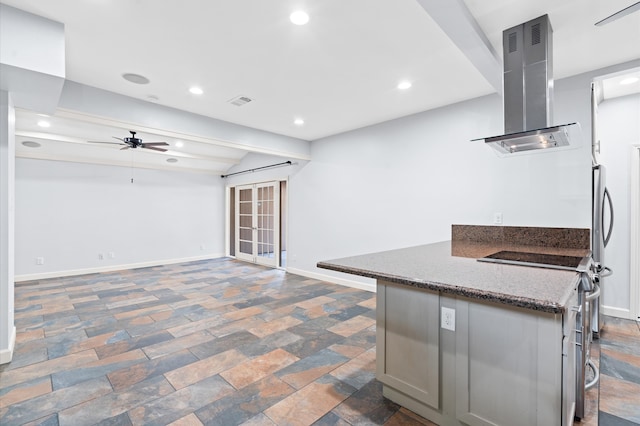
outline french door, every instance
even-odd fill
[[[271,266],[278,267],[278,260],[280,249],[280,232],[279,228],[280,220],[280,214],[279,210],[280,204],[280,182],[267,182],[235,187],[235,210],[236,214],[235,227],[235,239],[236,257],[239,259]]]

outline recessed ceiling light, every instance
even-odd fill
[[[154,95],[149,95],[147,96],[147,100],[148,100],[152,102],[158,102],[159,100],[158,96]]]
[[[37,148],[41,147],[41,144],[37,142],[33,141],[23,141],[22,144],[24,146],[32,148]]]
[[[294,122],[295,125],[300,126],[304,125],[304,123],[305,123],[303,119],[297,118],[299,119],[295,119]]]
[[[309,15],[303,11],[294,11],[290,16],[290,21],[296,25],[304,25],[308,23],[309,19]]]
[[[174,145],[176,145],[174,146],[180,148],[184,146],[184,143],[181,141],[176,141]]]
[[[174,158],[170,158],[166,159],[166,162],[171,163],[177,163],[178,161],[178,159]]]
[[[149,79],[141,75],[136,74],[132,73],[126,73],[122,75],[123,78],[128,81],[137,84],[147,84],[151,81]]]
[[[640,78],[636,77],[628,77],[630,78],[626,78],[621,81],[620,82],[621,85],[627,85],[635,83],[639,81],[640,79]]]
[[[51,126],[50,122],[43,120],[39,120],[37,123],[38,126],[40,127],[47,128]]]
[[[412,83],[408,81],[401,81],[397,86],[398,89],[403,90],[409,89],[412,85]]]
[[[196,95],[201,95],[204,93],[202,89],[199,87],[194,86],[189,89],[189,92]]]

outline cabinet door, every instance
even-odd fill
[[[438,410],[440,401],[439,396],[440,381],[439,336],[439,294],[405,286],[401,286],[379,281],[377,289],[377,378],[383,383]]]
[[[577,287],[573,292],[569,302],[568,303],[569,309],[563,317],[563,345],[562,349],[563,363],[563,381],[562,400],[563,408],[562,412],[563,416],[562,422],[563,426],[569,426],[573,424],[574,416],[576,413],[576,395],[578,383],[578,378],[576,374],[576,364],[578,361],[582,362],[582,355],[579,356],[576,345],[578,342],[577,332],[582,337],[583,329],[576,324],[577,310],[579,307]]]
[[[461,423],[474,426],[515,425],[548,426],[561,424],[562,339],[562,316],[489,304],[469,303],[458,299],[457,303],[456,358],[456,417]]]

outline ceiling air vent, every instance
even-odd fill
[[[252,102],[252,99],[248,97],[244,96],[238,96],[236,97],[231,99],[227,102],[230,103],[236,106],[242,106],[250,102]]]

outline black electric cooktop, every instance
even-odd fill
[[[577,256],[569,256],[550,254],[533,253],[527,252],[504,251],[500,251],[479,259],[477,261],[511,264],[546,268],[559,269],[576,270],[584,258]]]

